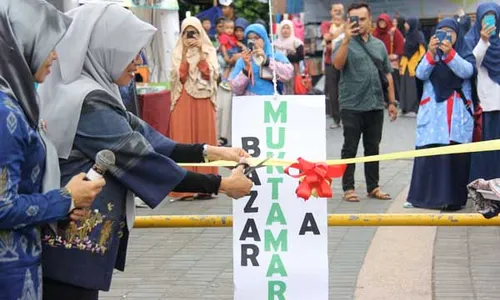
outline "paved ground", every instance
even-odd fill
[[[139,229],[132,232],[126,273],[116,272],[110,293],[101,293],[101,299],[233,299],[232,266],[232,232],[230,228],[214,228],[210,229]],[[434,299],[499,299],[496,281],[500,270],[500,264],[494,251],[500,247],[500,232],[498,228],[443,228],[437,230],[434,250],[434,262],[421,267],[431,269]],[[330,299],[354,299],[359,274],[377,228],[335,227],[329,229],[330,289]],[[228,199],[222,197],[209,201],[164,203],[155,210],[141,209],[137,212],[141,215],[160,214],[231,214],[231,203]],[[385,153],[412,149],[415,129],[415,119],[401,119],[394,123],[386,122],[381,152]],[[395,196],[403,197],[410,179],[412,160],[381,162],[381,184],[385,190]],[[340,201],[340,186],[337,180],[334,187],[334,198],[329,203],[328,209],[330,213],[383,213],[395,202],[362,199],[361,203],[347,203]],[[327,129],[328,158],[339,158],[343,131]],[[365,189],[362,165],[357,170],[357,188],[360,195],[364,195]],[[373,249],[370,253],[376,256],[379,250]],[[402,299],[415,299],[411,294]]]

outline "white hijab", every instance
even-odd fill
[[[278,39],[276,40],[274,44],[276,49],[286,54],[287,49],[288,50],[293,52],[296,51],[296,48],[302,45],[303,45],[303,43],[300,39],[295,36],[294,25],[292,21],[290,20],[283,20],[279,25],[278,35]],[[289,37],[285,38],[282,33],[282,30],[284,26],[288,26],[290,29],[291,33]]]
[[[73,21],[67,33],[56,48],[59,58],[53,66],[52,73],[38,89],[41,100],[41,116],[47,123],[48,135],[56,147],[59,157],[65,159],[69,157],[74,141],[84,99],[91,92],[97,90],[105,91],[115,98],[118,104],[125,109],[117,86],[114,82],[139,53],[151,40],[156,30],[153,26],[142,21],[131,12],[119,5],[111,3],[93,3],[81,6],[66,13]]]

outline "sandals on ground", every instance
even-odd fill
[[[378,187],[379,188],[375,188],[372,192],[371,191],[368,195],[369,198],[380,200],[391,200],[392,198],[390,194],[384,192]]]
[[[359,198],[354,190],[349,190],[344,193],[343,200],[347,202],[360,202],[360,198]]]

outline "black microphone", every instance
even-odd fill
[[[115,165],[115,156],[113,152],[109,150],[101,150],[96,154],[95,163],[85,176],[84,180],[91,181],[96,180],[102,178],[106,171],[111,167]]]

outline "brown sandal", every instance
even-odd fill
[[[379,187],[377,188],[376,188],[371,192],[367,196],[373,199],[384,200],[391,200],[392,198],[390,194],[383,192]]]
[[[344,193],[343,200],[347,202],[360,202],[360,198],[359,198],[354,190],[349,190]]]

